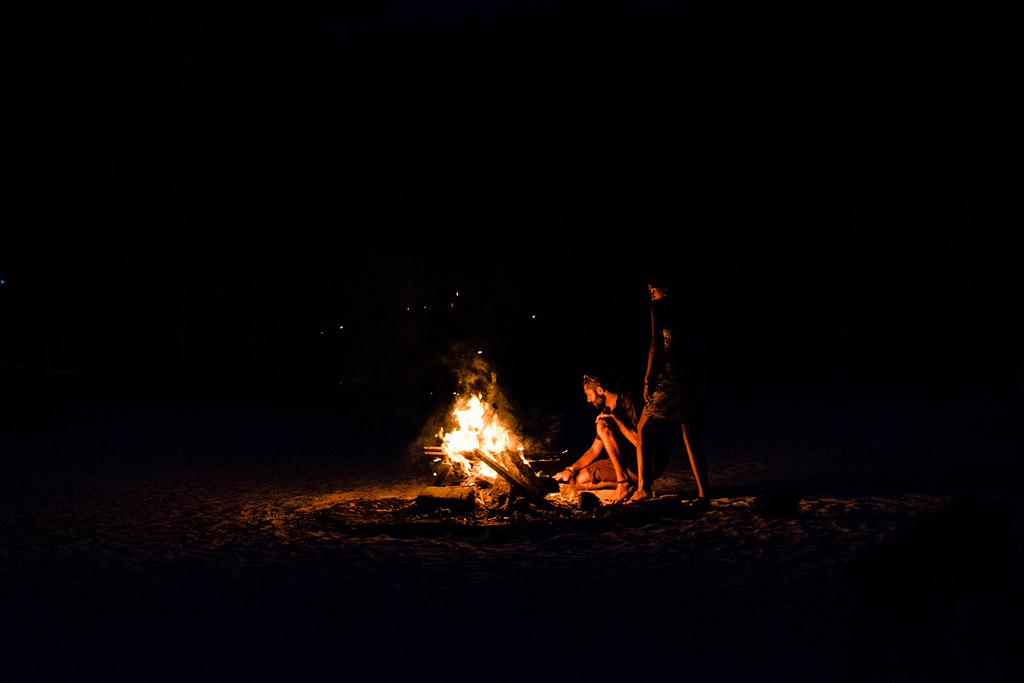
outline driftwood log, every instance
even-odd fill
[[[420,506],[435,509],[445,508],[454,511],[470,511],[474,509],[476,504],[475,491],[472,487],[454,486],[429,486],[424,488],[422,492],[416,499],[416,504]]]

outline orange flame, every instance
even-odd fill
[[[444,435],[443,430],[437,435],[443,440],[442,449],[450,462],[456,468],[472,482],[477,476],[493,481],[497,474],[494,470],[481,461],[472,461],[465,456],[477,448],[490,455],[513,450],[522,450],[518,440],[501,424],[492,408],[477,394],[459,400],[453,413],[458,426],[451,432]]]

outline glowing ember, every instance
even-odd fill
[[[471,484],[476,478],[480,477],[493,481],[498,474],[483,462],[470,460],[467,455],[478,449],[493,457],[501,452],[522,451],[522,447],[514,436],[500,423],[494,410],[477,395],[459,400],[453,413],[458,426],[452,432],[445,434],[442,429],[437,436],[443,440],[442,450],[453,467],[467,478],[467,485]]]

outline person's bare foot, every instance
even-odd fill
[[[654,495],[652,489],[646,488],[648,489],[637,489],[633,494],[624,504],[632,504],[648,500],[653,499]]]
[[[612,504],[616,504],[621,503],[629,499],[634,490],[635,485],[630,482],[621,482],[616,487],[616,496],[609,501]]]

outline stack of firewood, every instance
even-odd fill
[[[438,507],[463,510],[471,509],[478,504],[488,508],[509,506],[518,499],[522,499],[537,507],[546,508],[552,507],[545,497],[549,493],[558,491],[558,485],[550,479],[538,477],[518,452],[504,452],[488,454],[478,449],[466,454],[467,459],[481,461],[499,474],[492,485],[479,481],[468,487],[454,472],[439,447],[425,447],[425,454],[442,459],[435,463],[435,481],[433,486],[428,486],[417,500],[422,504],[432,504]]]

